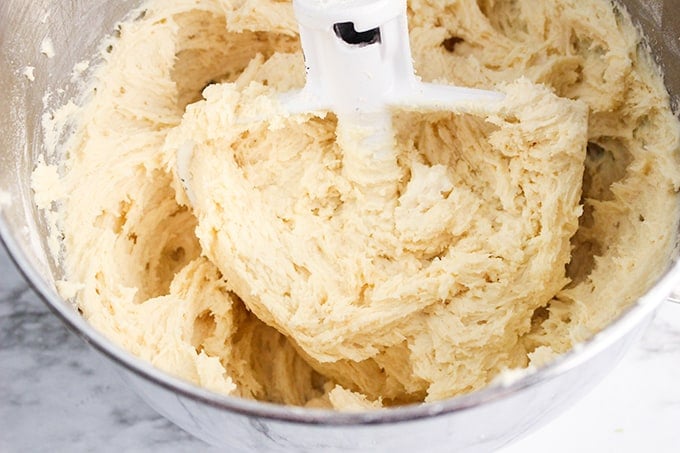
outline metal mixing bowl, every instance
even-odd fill
[[[518,438],[553,418],[583,395],[611,369],[650,320],[655,311],[680,281],[680,265],[673,260],[655,286],[613,324],[582,347],[562,357],[551,365],[506,386],[496,386],[441,402],[368,413],[348,414],[279,406],[217,395],[165,374],[109,342],[83,319],[73,307],[62,300],[55,290],[55,281],[60,275],[59,267],[47,252],[45,225],[32,200],[30,175],[42,147],[41,116],[45,110],[42,97],[48,91],[54,94],[47,100],[48,107],[58,106],[75,94],[76,87],[70,82],[72,69],[77,62],[95,54],[100,40],[133,8],[139,5],[140,0],[1,0],[0,5],[0,91],[4,96],[0,109],[0,190],[11,194],[11,204],[0,208],[0,236],[19,267],[53,312],[88,343],[110,359],[114,368],[152,407],[189,432],[213,444],[229,446],[230,450],[315,451],[324,448],[328,451],[490,451]],[[659,63],[665,71],[667,85],[677,112],[680,97],[680,22],[674,19],[680,8],[680,0],[631,0],[623,2],[643,29]],[[47,35],[53,39],[57,57],[49,59],[40,54],[41,43]],[[29,82],[22,72],[26,66],[35,66],[35,81]]]

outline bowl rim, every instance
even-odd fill
[[[342,412],[325,409],[314,409],[282,405],[245,399],[216,393],[164,372],[113,343],[86,321],[69,303],[59,296],[55,290],[30,263],[26,255],[12,235],[9,225],[4,218],[4,213],[0,209],[0,241],[5,247],[11,259],[29,284],[51,311],[70,329],[96,350],[118,365],[142,379],[188,399],[219,409],[246,416],[296,424],[333,426],[391,424],[440,416],[472,409],[526,390],[540,383],[554,379],[563,374],[594,358],[616,343],[658,309],[662,302],[672,293],[680,279],[680,265],[675,254],[663,274],[649,290],[626,309],[607,327],[586,341],[539,369],[527,371],[509,382],[497,382],[474,392],[435,402],[422,403],[364,412]]]

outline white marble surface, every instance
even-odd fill
[[[4,250],[0,246],[0,452],[153,452],[160,451],[172,453],[218,451],[194,439],[151,410],[119,380],[105,361],[65,328],[45,307],[14,269]],[[562,416],[544,428],[504,450],[503,453],[560,452],[636,452],[674,453],[680,451],[680,306],[665,305],[642,340],[602,384]]]

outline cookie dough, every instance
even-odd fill
[[[56,210],[60,218],[56,231],[63,236],[64,296],[72,298],[87,319],[112,340],[169,373],[224,394],[292,405],[358,410],[441,399],[483,388],[505,370],[540,366],[601,330],[653,284],[673,255],[678,220],[680,124],[670,109],[667,93],[626,12],[604,0],[559,0],[554,2],[475,0],[409,1],[410,33],[417,72],[425,80],[504,91],[507,95],[496,115],[478,116],[452,113],[394,113],[396,144],[393,158],[376,163],[336,137],[335,116],[281,116],[274,94],[303,86],[305,73],[291,3],[271,0],[152,0],[121,25],[106,51],[90,92],[73,115],[78,126],[62,150],[58,182],[44,168],[37,170],[33,185],[43,208]],[[190,155],[191,202],[177,173],[178,155]]]

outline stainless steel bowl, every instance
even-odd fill
[[[551,365],[506,386],[498,386],[441,402],[369,413],[347,414],[279,406],[217,395],[165,374],[109,342],[83,319],[73,307],[62,300],[55,290],[55,280],[60,277],[60,269],[46,250],[46,227],[32,201],[30,175],[41,149],[41,116],[45,110],[43,97],[49,90],[48,106],[57,106],[75,94],[76,87],[70,82],[71,72],[76,63],[94,54],[101,39],[133,8],[139,5],[140,0],[3,0],[0,4],[0,91],[5,95],[0,107],[0,191],[10,193],[11,203],[0,208],[0,236],[19,267],[53,312],[94,348],[109,358],[114,368],[155,409],[186,430],[212,444],[229,446],[231,450],[302,451],[413,451],[489,451],[520,437],[550,420],[576,401],[607,374],[650,320],[655,311],[680,281],[680,263],[670,262],[664,275],[649,292],[609,327],[578,350],[565,355]],[[675,17],[680,8],[680,0],[632,0],[623,2],[643,29],[659,63],[664,70],[676,111],[680,102],[680,23]],[[48,36],[52,37],[57,57],[49,60],[40,54],[41,41]],[[26,66],[35,66],[35,81],[29,82],[22,72]]]

